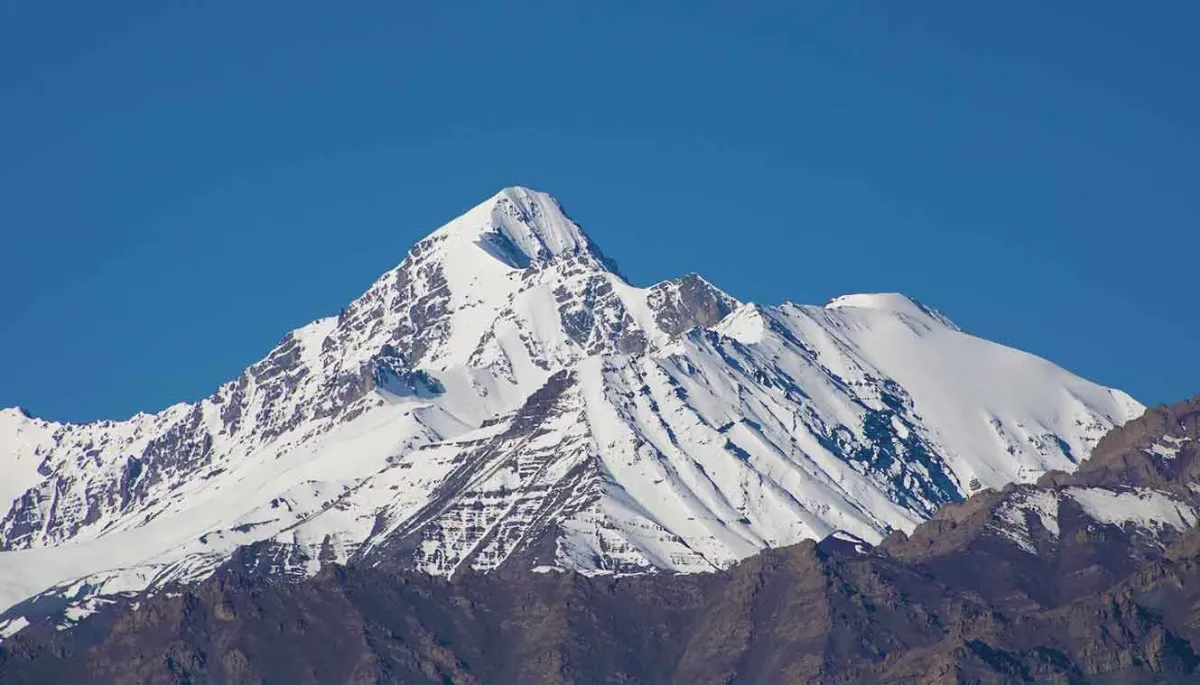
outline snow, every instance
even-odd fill
[[[1036,552],[1033,533],[1029,526],[1029,517],[1036,517],[1052,539],[1060,535],[1060,506],[1066,498],[1078,504],[1088,518],[1100,524],[1130,527],[1155,539],[1165,529],[1183,530],[1193,527],[1200,521],[1200,515],[1194,507],[1178,500],[1168,493],[1147,489],[1117,489],[1097,487],[1071,487],[1060,490],[1032,488],[1017,490],[1007,496],[996,510],[995,530],[1031,554]]]
[[[52,434],[57,425],[30,418],[20,409],[0,409],[0,435],[3,441],[0,445],[0,485],[0,510],[7,511],[13,502],[42,479],[37,469],[42,460],[41,452],[49,448],[52,443]]]
[[[504,189],[433,233],[431,237],[447,237],[475,242],[486,252],[511,268],[523,268],[526,264],[513,262],[514,258],[521,261],[537,261],[585,250],[589,243],[580,228],[566,217],[558,203],[548,194],[517,186]],[[503,253],[505,247],[514,247],[520,254]],[[500,241],[488,240],[494,236],[503,237]]]
[[[519,187],[504,189],[495,199],[495,206],[492,213],[496,229],[514,243],[528,258],[536,260],[546,253],[554,256],[559,256],[586,248],[587,242],[583,234],[575,224],[565,217],[556,201],[546,194]]]
[[[900,293],[864,293],[845,295],[833,298],[824,308],[834,310],[852,308],[874,310],[917,321],[925,322],[931,325],[942,326],[958,330],[957,326],[939,312],[927,307],[910,297]]]
[[[1200,519],[1195,508],[1176,500],[1166,493],[1147,489],[1117,491],[1101,488],[1071,488],[1066,493],[1078,503],[1091,518],[1102,523],[1120,526],[1131,525],[1138,528],[1154,531],[1166,527],[1182,530],[1195,526]]]
[[[295,330],[292,334],[301,347],[301,361],[306,368],[319,368],[321,364],[320,357],[322,342],[335,330],[337,323],[337,317],[326,317]]]
[[[1029,553],[1036,553],[1033,541],[1033,533],[1030,529],[1028,519],[1030,515],[1034,516],[1049,535],[1055,539],[1060,535],[1059,517],[1060,494],[1054,490],[1018,490],[998,508],[996,513],[999,525],[998,531]]]
[[[26,618],[21,615],[10,620],[0,622],[0,639],[9,637],[31,624]]]
[[[984,487],[998,488],[1009,482],[1029,482],[1049,469],[1072,470],[1079,457],[1087,455],[1104,432],[1139,415],[1144,408],[1126,394],[1090,383],[1038,357],[967,334],[927,316],[915,327],[910,313],[896,314],[894,299],[887,298],[887,308],[861,306],[861,296],[853,296],[849,304],[834,304],[824,308],[784,305],[781,319],[797,337],[816,346],[822,363],[832,356],[839,374],[847,381],[862,381],[866,375],[893,380],[911,397],[915,412],[924,418],[960,484],[977,478]],[[1065,453],[1053,436],[1061,437],[1071,453]],[[853,366],[835,358],[848,356],[852,352]]]
[[[1171,460],[1177,457],[1185,440],[1171,436],[1164,436],[1161,442],[1155,443],[1148,448],[1149,452],[1165,460]]]
[[[836,540],[849,543],[852,545],[854,551],[859,554],[865,554],[869,552],[868,547],[864,540],[858,537],[841,530],[836,530],[830,534],[830,537]]]
[[[745,344],[754,344],[763,342],[767,335],[767,324],[761,306],[751,303],[740,306],[720,323],[718,329],[722,334]]]

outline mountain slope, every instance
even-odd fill
[[[450,574],[509,567],[574,569],[588,573],[718,570],[760,550],[844,530],[873,543],[892,530],[910,530],[940,507],[984,488],[1034,480],[1050,469],[1072,470],[1108,429],[1140,414],[1143,408],[1125,394],[1097,386],[1036,357],[967,335],[938,313],[902,295],[850,295],[816,306],[742,304],[694,274],[641,289],[625,283],[616,268],[548,195],[510,187],[416,243],[404,260],[340,313],[291,332],[264,358],[202,401],[123,421],[72,425],[44,421],[15,410],[0,411],[0,470],[14,474],[0,486],[0,605],[56,607],[72,622],[118,594],[204,579],[240,546],[255,543],[256,564],[285,576],[313,574],[329,560]],[[9,631],[18,623],[16,609],[5,615]]]
[[[109,608],[70,632],[39,625],[0,646],[0,680],[6,683],[75,682],[208,683],[294,682],[327,685],[346,683],[825,683],[829,684],[1192,683],[1200,676],[1200,530],[1195,526],[1200,500],[1200,403],[1200,398],[1152,411],[1106,436],[1076,473],[1052,472],[1035,484],[1016,484],[947,506],[908,535],[896,531],[877,548],[843,533],[752,556],[719,573],[621,577],[511,570],[446,579],[408,571],[329,565],[313,578],[291,584],[257,568],[255,550],[244,550],[210,580],[174,595],[143,599],[139,609]]]

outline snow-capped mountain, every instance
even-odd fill
[[[508,188],[416,243],[405,259],[341,312],[291,332],[264,358],[206,399],[118,422],[60,425],[12,409],[0,411],[0,607],[7,632],[65,606],[67,621],[86,614],[107,595],[203,579],[242,545],[252,544],[262,569],[281,574],[310,574],[326,561],[395,565],[441,574],[513,564],[596,573],[715,570],[761,550],[841,531],[872,544],[894,529],[910,530],[942,504],[1011,482],[1030,482],[1050,469],[1072,470],[1107,430],[1142,413],[1143,407],[1124,393],[1094,385],[1039,358],[968,335],[936,311],[897,294],[847,295],[822,306],[744,304],[692,274],[645,288],[632,286],[550,196],[523,188]]]

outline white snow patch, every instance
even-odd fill
[[[1131,525],[1150,531],[1158,531],[1168,527],[1179,531],[1195,526],[1200,518],[1194,508],[1187,504],[1176,500],[1166,493],[1145,489],[1118,491],[1102,488],[1070,488],[1065,492],[1082,507],[1089,517],[1099,522],[1119,526]]]
[[[1034,553],[1033,535],[1028,516],[1036,516],[1042,526],[1052,537],[1057,538],[1060,533],[1058,518],[1058,511],[1060,500],[1058,493],[1050,490],[1027,490],[1016,492],[1000,505],[996,511],[997,523],[994,528],[1027,552]]]
[[[1149,452],[1166,460],[1171,460],[1177,457],[1182,446],[1185,440],[1171,436],[1163,436],[1162,441],[1151,445],[1148,449]]]
[[[0,623],[0,640],[10,637],[31,624],[24,616],[19,616]]]

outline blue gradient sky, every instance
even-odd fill
[[[1149,404],[1200,393],[1198,282],[1200,255],[1200,2],[964,3],[663,3],[571,2],[313,3],[0,2],[0,406],[18,405],[53,419],[117,418],[203,396],[268,350],[287,330],[335,311],[402,258],[412,241],[506,185],[527,185],[553,193],[636,284],[697,270],[741,299],[816,303],[846,292],[903,290],[946,312],[967,330],[1043,355],[1089,378],[1125,389]]]

